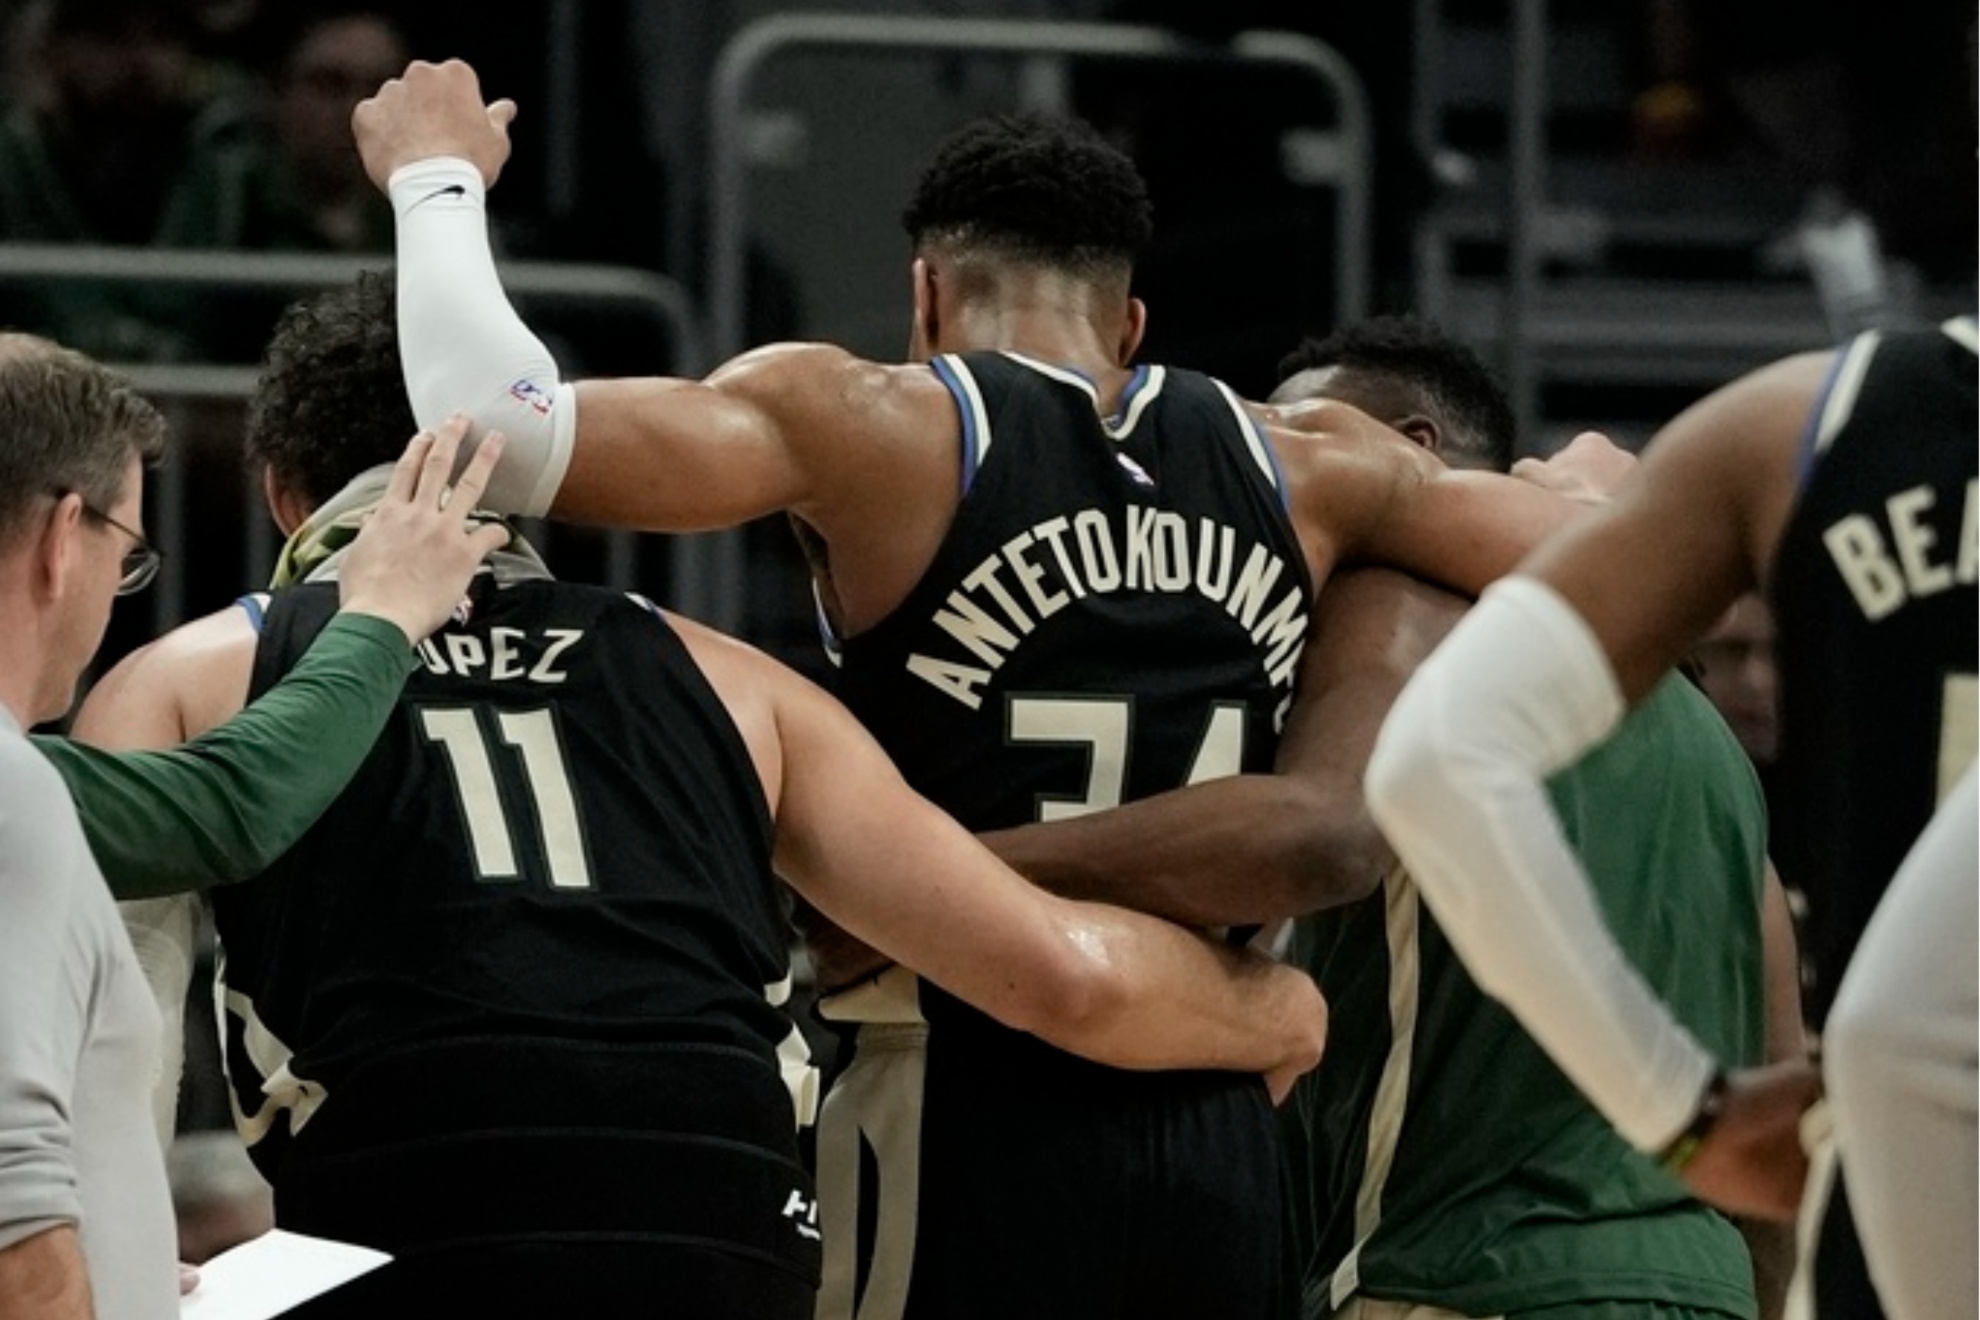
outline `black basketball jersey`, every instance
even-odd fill
[[[963,427],[963,493],[954,522],[925,576],[886,621],[843,643],[841,694],[916,788],[974,830],[994,829],[1082,814],[1217,776],[1269,768],[1303,645],[1311,591],[1270,446],[1233,394],[1207,376],[1156,366],[1138,368],[1113,419],[1098,416],[1092,384],[1075,373],[1006,352],[937,357],[932,365],[958,401]]]
[[[397,709],[356,778],[318,824],[262,878],[216,892],[229,1070],[240,1126],[264,1172],[282,1189],[286,1161],[478,1130],[614,1128],[708,1135],[775,1153],[779,1167],[795,1165],[796,1118],[779,1046],[804,1059],[793,1023],[778,1005],[789,991],[788,899],[770,871],[771,818],[742,736],[675,633],[649,604],[614,592],[538,579],[497,587],[483,574],[470,597],[471,613],[427,640]],[[300,656],[338,604],[334,585],[310,585],[275,594],[266,611],[252,687],[265,692]]]
[[[1972,758],[1975,739],[1976,602],[1976,365],[1972,321],[1933,330],[1865,334],[1846,346],[1809,424],[1800,494],[1776,555],[1773,591],[1782,715],[1780,864],[1783,877],[1809,896],[1809,944],[1816,980],[1808,1008],[1817,1025],[1824,1019],[1851,953],[1888,882],[1946,791]]]
[[[1092,385],[1076,373],[1009,354],[983,353],[934,360],[962,415],[962,492],[953,523],[924,576],[887,620],[842,644],[842,695],[918,789],[974,830],[1008,827],[1098,810],[1217,776],[1270,769],[1306,632],[1311,590],[1269,444],[1233,395],[1210,378],[1152,365],[1135,372],[1115,417],[1101,417]],[[1087,1061],[1002,1026],[924,982],[916,1004],[927,1025],[924,1050],[904,1050],[885,1024],[863,1029],[851,1071],[827,1104],[819,1155],[823,1193],[860,1225],[868,1279],[900,1278],[898,1255],[912,1254],[902,1317],[1286,1315],[1296,1270],[1284,1233],[1286,1170],[1271,1107],[1258,1077],[1230,1071],[1124,1072]],[[878,1176],[855,1178],[828,1138],[853,1127]],[[860,1314],[896,1315],[867,1288]],[[914,1233],[903,1241],[893,1207],[906,1202]],[[919,1096],[912,1122],[892,1119],[906,1095]]]

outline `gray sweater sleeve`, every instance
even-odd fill
[[[101,885],[88,864],[86,845],[59,777],[20,737],[0,729],[0,1249],[52,1227],[81,1220],[81,1202],[72,1146],[74,1091],[87,1028],[93,966],[80,900]]]

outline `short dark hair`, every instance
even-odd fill
[[[37,500],[49,494],[76,492],[92,508],[107,512],[124,498],[130,459],[150,462],[162,452],[167,428],[162,414],[126,379],[83,354],[31,333],[0,332],[0,540],[10,543],[24,527]]]
[[[395,282],[391,272],[363,272],[353,284],[331,289],[291,306],[282,315],[268,345],[247,413],[246,446],[250,460],[266,464],[279,484],[321,505],[366,469],[395,461],[417,429],[400,368]]]
[[[1510,467],[1515,441],[1515,420],[1507,395],[1480,357],[1433,322],[1416,316],[1376,316],[1338,330],[1324,338],[1309,338],[1279,362],[1278,378],[1282,382],[1304,371],[1333,366],[1387,377],[1416,389],[1440,412],[1453,444],[1498,471]]]
[[[1144,180],[1131,160],[1082,120],[1033,114],[1008,114],[974,120],[944,140],[923,173],[902,218],[917,251],[931,244],[952,244],[1002,259],[1046,266],[1090,278],[1129,270],[1152,234],[1152,212]]]

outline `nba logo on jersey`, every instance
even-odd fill
[[[508,394],[540,414],[548,414],[551,407],[551,399],[542,388],[526,378],[520,378],[509,386]]]
[[[1117,453],[1115,457],[1122,468],[1133,482],[1144,489],[1155,490],[1156,482],[1142,466],[1125,454]]]

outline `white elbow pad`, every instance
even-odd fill
[[[493,511],[537,516],[547,513],[568,467],[576,428],[576,392],[559,378],[557,364],[545,344],[522,322],[502,291],[488,239],[482,178],[475,166],[459,158],[441,157],[412,162],[394,172],[388,184],[397,219],[397,296],[401,359],[408,393],[418,425],[430,431],[458,412],[473,419],[472,437],[495,428],[509,440],[482,502]],[[463,465],[473,450],[468,446],[459,457]]]
[[[1607,658],[1584,620],[1555,591],[1530,578],[1510,578],[1496,584],[1411,680],[1384,725],[1366,777],[1371,810],[1479,986],[1502,1002],[1628,1141],[1647,1151],[1661,1148],[1687,1124],[1714,1063],[1621,953],[1544,790],[1545,777],[1572,763],[1615,729],[1625,709]]]

